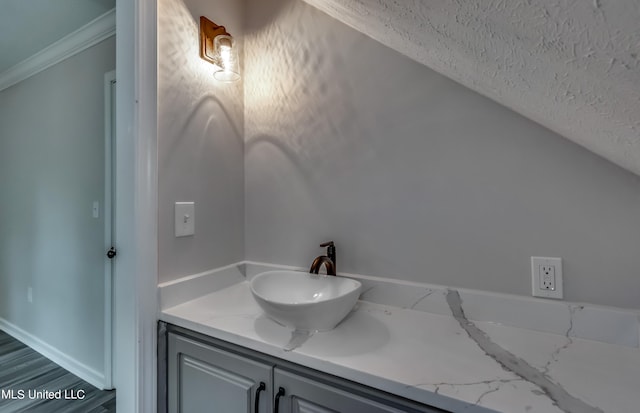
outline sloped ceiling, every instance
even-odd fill
[[[454,0],[303,0],[363,33],[480,93],[487,96],[640,176],[640,2],[636,0]]]

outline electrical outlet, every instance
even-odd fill
[[[561,258],[543,257],[531,257],[532,287],[532,295],[539,297],[562,299],[563,295],[562,264]]]
[[[30,285],[27,290],[27,301],[30,303],[34,302],[33,301],[33,297],[32,288]]]
[[[548,291],[555,291],[556,289],[555,270],[555,266],[542,264],[538,267],[540,285],[540,289]]]

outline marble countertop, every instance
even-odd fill
[[[470,320],[465,313],[465,295],[451,289],[432,291],[422,296],[435,295],[449,310],[436,313],[360,300],[347,318],[332,331],[312,334],[293,331],[268,319],[251,296],[249,281],[245,279],[200,297],[184,300],[161,311],[161,320],[252,349],[449,411],[479,412],[532,413],[578,412],[637,413],[640,409],[640,351],[637,347],[607,343],[575,337],[573,313],[582,307],[572,307],[568,325],[562,334],[537,331],[485,321]]]

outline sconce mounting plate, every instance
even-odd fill
[[[229,35],[224,26],[220,26],[203,16],[200,16],[200,57],[204,60],[214,64],[216,64],[216,54],[214,48],[214,40],[217,35]]]

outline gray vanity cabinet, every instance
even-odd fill
[[[411,401],[353,382],[209,337],[174,326],[161,324],[159,344],[160,366],[166,354],[166,371],[160,371],[159,393],[161,397],[159,412],[176,413],[349,413],[435,413],[444,411]],[[256,397],[260,401],[256,407]]]
[[[400,410],[342,389],[313,380],[275,367],[274,372],[274,393],[280,391],[277,413],[405,413],[409,411],[405,409]]]
[[[168,413],[241,413],[254,412],[256,400],[258,397],[258,413],[272,412],[271,396],[272,392],[272,365],[256,361],[170,333],[168,337]]]

